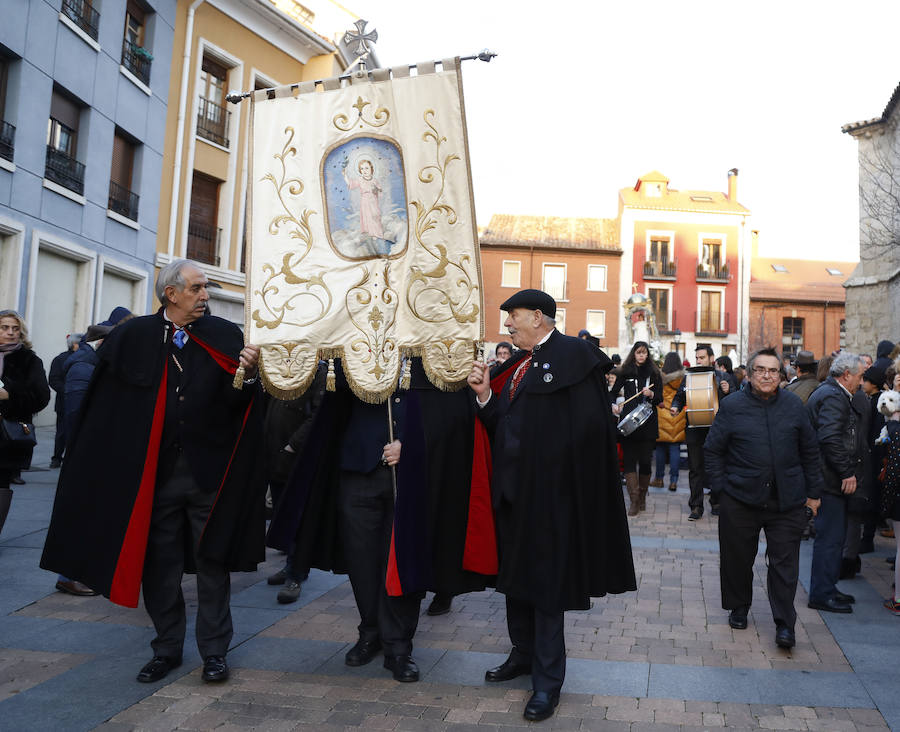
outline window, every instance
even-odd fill
[[[778,273],[787,273],[790,271],[782,264],[771,264],[772,270]]]
[[[782,348],[783,356],[796,356],[803,347],[803,318],[783,317],[782,342]]]
[[[566,334],[566,308],[557,308],[555,319],[556,323],[556,329],[561,333]]]
[[[45,178],[69,189],[83,196],[84,166],[76,160],[78,132],[80,113],[79,107],[71,100],[55,89],[51,98],[51,113],[48,122]]]
[[[5,121],[6,109],[7,88],[10,62],[7,58],[0,56],[0,157],[12,162],[14,155],[15,126]]]
[[[126,11],[122,56],[122,66],[141,80],[145,84],[149,83],[151,63],[153,57],[145,47],[145,36],[146,12],[133,0],[128,0]]]
[[[187,245],[187,258],[217,266],[219,265],[218,247],[221,230],[217,228],[218,216],[218,198],[220,182],[195,170],[192,183]]]
[[[718,291],[701,291],[700,296],[700,313],[699,332],[711,332],[718,331],[721,325],[722,303],[722,293]]]
[[[677,341],[671,341],[670,344],[670,351],[677,352],[683,362],[685,360],[686,352],[686,343]]]
[[[675,278],[676,273],[675,263],[672,254],[673,235],[671,233],[647,231],[647,257],[643,269],[645,277]]]
[[[846,320],[842,319],[841,318],[839,328],[839,343],[840,349],[844,349],[846,346]]]
[[[670,239],[667,237],[651,236],[650,241],[648,260],[652,262],[664,263],[669,261],[669,247]]]
[[[135,152],[136,146],[124,136],[122,132],[117,130],[114,135],[108,206],[109,210],[127,218],[136,221],[138,212],[138,196],[132,192],[132,183]]]
[[[656,319],[657,326],[659,330],[670,330],[669,315],[669,294],[670,292],[668,288],[649,288],[647,292],[648,296],[652,303]]]
[[[720,355],[727,356],[733,351],[737,354],[737,349],[736,344],[728,343],[724,343],[721,347],[721,351]],[[738,366],[738,363],[734,362],[733,366]]]
[[[588,265],[588,282],[587,289],[590,291],[607,291],[607,265]]]
[[[843,272],[840,269],[836,268],[826,268],[826,270],[830,276],[843,276]]]
[[[586,328],[590,333],[592,335],[599,338],[605,337],[605,311],[601,310],[588,310],[586,314]]]
[[[709,277],[716,277],[720,276],[723,262],[722,253],[722,244],[721,240],[709,239],[703,239],[700,248],[700,261],[698,270],[698,274]]]
[[[197,133],[200,137],[211,141],[224,147],[229,147],[229,141],[227,136],[230,111],[225,108],[225,88],[227,76],[227,69],[219,63],[204,54],[200,82],[200,102],[198,114]]]
[[[88,0],[62,0],[62,12],[77,26],[95,41],[98,40],[99,14]]]
[[[566,264],[548,264],[544,263],[543,267],[542,290],[558,301],[566,299]]]
[[[506,287],[519,288],[521,280],[521,262],[504,260],[502,263],[501,287]]]

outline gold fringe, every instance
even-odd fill
[[[313,361],[313,367],[303,378],[297,386],[289,389],[285,389],[275,385],[269,377],[265,368],[264,355],[264,351],[260,353],[259,376],[266,392],[281,400],[292,400],[298,398],[304,394],[314,379],[318,365],[317,361]]]
[[[411,383],[411,356],[407,356],[404,360],[403,374],[400,383],[400,389],[409,391]]]
[[[233,388],[238,390],[242,390],[245,374],[245,368],[242,366],[238,366],[235,372],[233,380]]]
[[[334,392],[336,388],[336,377],[334,367],[334,359],[329,357],[328,362],[328,370],[326,380],[326,390],[329,391]]]

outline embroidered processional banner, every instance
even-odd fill
[[[340,358],[352,390],[363,400],[382,403],[397,386],[405,356],[421,356],[429,379],[440,389],[453,390],[463,385],[484,334],[480,258],[470,176],[459,59],[445,60],[439,73],[434,63],[419,65],[411,76],[408,67],[361,72],[350,79],[306,83],[252,93],[247,330],[249,341],[261,346],[261,374],[268,391],[284,399],[302,394],[312,380],[319,360]]]

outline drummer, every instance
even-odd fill
[[[704,513],[703,496],[708,484],[704,463],[704,443],[709,432],[710,426],[692,426],[689,419],[685,436],[688,451],[690,496],[689,503],[690,512],[688,521],[698,521]],[[695,354],[695,366],[707,370],[711,370],[714,376],[718,392],[718,400],[722,399],[732,391],[731,385],[723,372],[714,368],[715,362],[713,349],[708,345],[698,345]],[[685,406],[686,398],[685,386],[687,382],[687,377],[682,383],[672,400],[671,413],[676,416]],[[718,502],[710,494],[710,511],[713,516],[718,516],[719,512]]]
[[[658,421],[655,406],[663,400],[662,375],[657,365],[650,357],[649,344],[644,341],[636,341],[621,367],[620,374],[610,392],[610,398],[615,402],[620,395],[623,399],[613,405],[613,413],[620,418],[620,426],[633,412],[639,426],[628,434],[620,436],[623,454],[624,473],[630,501],[628,516],[634,516],[646,508],[646,497],[651,477],[651,466],[658,433]],[[637,410],[647,413],[641,415]]]

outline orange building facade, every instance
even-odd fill
[[[809,349],[818,358],[844,347],[845,290],[842,284],[856,267],[856,262],[829,262],[753,256],[751,268],[749,322],[749,347],[751,352],[763,347],[773,346],[786,355]],[[874,339],[870,347],[874,355]]]
[[[618,349],[618,316],[621,308],[618,295],[622,251],[618,244],[616,219],[604,219],[495,215],[480,234],[485,310],[485,333],[486,349],[493,349],[497,342],[509,339],[500,305],[517,290],[528,288],[542,289],[552,295],[557,303],[557,329],[569,335],[576,335],[584,328],[599,339],[602,348],[614,351]]]

